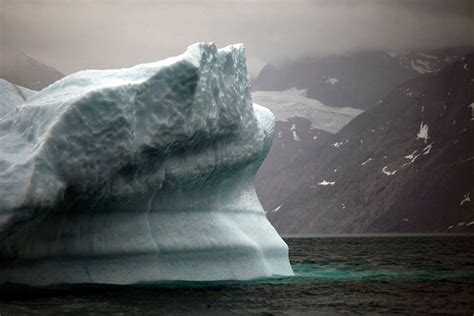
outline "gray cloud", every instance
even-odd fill
[[[213,41],[221,46],[242,41],[246,46],[250,71],[254,74],[267,62],[304,55],[339,53],[362,49],[383,49],[387,50],[424,49],[462,45],[474,45],[474,1],[418,0],[381,1],[375,0],[261,1],[178,1],[74,0],[0,0],[0,31],[2,46],[19,50],[67,74],[81,69],[96,68],[124,67],[143,62],[153,61],[180,53],[190,44],[197,41]]]

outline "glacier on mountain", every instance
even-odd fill
[[[218,50],[212,42],[191,45],[184,54],[161,61],[118,70],[86,70],[67,76],[37,93],[0,81],[0,94],[9,96],[0,105],[0,284],[8,282],[40,286],[69,283],[99,283],[128,284],[169,280],[206,280],[247,279],[293,274],[289,263],[287,246],[268,221],[254,190],[255,174],[271,146],[274,129],[274,119],[270,110],[252,103],[243,45],[232,45]]]
[[[359,109],[348,107],[341,108],[326,106],[317,100],[306,97],[307,90],[303,89],[299,90],[294,88],[283,91],[254,91],[251,98],[257,103],[263,105],[268,108],[274,113],[276,120],[287,120],[292,117],[298,116],[310,120],[312,127],[326,131],[330,133],[336,133],[363,111]]]

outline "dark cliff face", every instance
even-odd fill
[[[256,183],[256,189],[260,200],[265,209],[271,212],[275,210],[278,211],[278,206],[291,197],[301,179],[300,172],[305,171],[305,164],[309,164],[310,161],[317,161],[319,152],[318,149],[321,145],[326,143],[333,135],[328,132],[318,129],[312,128],[311,123],[308,119],[300,117],[294,117],[284,121],[276,121],[275,133],[271,149],[264,162],[258,171]]]
[[[258,190],[264,206],[270,210],[282,205],[277,212],[269,212],[268,217],[281,233],[420,232],[459,232],[474,231],[474,184],[474,136],[473,132],[474,74],[474,55],[470,55],[434,74],[428,74],[402,84],[377,105],[358,116],[335,135],[328,135],[328,139],[312,148],[310,153],[295,155],[302,158],[293,160],[270,177],[259,176]]]
[[[406,81],[427,73],[434,73],[458,59],[473,48],[461,47],[424,53],[409,52],[402,54],[389,53],[380,51],[362,52],[345,55],[296,59],[277,66],[273,65],[266,65],[253,83],[253,90],[284,90],[294,87],[308,90],[308,97],[316,99],[327,105],[339,107],[348,106],[363,109],[367,109],[375,105],[396,87]]]
[[[40,90],[46,87],[52,83],[64,77],[64,75],[55,69],[49,66],[47,66],[28,56],[20,52],[6,51],[0,62],[0,78],[4,79],[12,83],[34,90]]]

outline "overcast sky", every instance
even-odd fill
[[[362,49],[380,49],[396,51],[408,49],[432,48],[461,45],[474,45],[474,0],[412,0],[408,1],[386,0],[328,0],[306,1],[162,1],[140,0],[0,0],[0,42],[3,47],[19,50],[67,74],[81,69],[126,67],[142,62],[150,62],[181,53],[189,44],[199,41],[213,41],[222,46],[232,43],[243,42],[246,46],[250,71],[254,76],[265,63],[305,55],[340,53]]]

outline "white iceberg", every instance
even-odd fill
[[[5,80],[0,78],[0,119],[7,113],[13,109],[18,105],[22,103],[28,98],[34,95],[36,92],[20,86],[11,83]]]
[[[191,46],[181,55],[161,61],[118,70],[91,70],[78,72],[64,78],[35,94],[27,92],[24,102],[2,106],[5,110],[0,115],[0,283],[8,282],[40,286],[64,283],[101,283],[128,284],[169,280],[202,280],[247,279],[293,274],[288,258],[288,247],[268,221],[254,190],[255,174],[271,146],[274,129],[273,115],[269,110],[252,103],[243,45],[234,45],[218,50],[212,43],[200,43]]]

